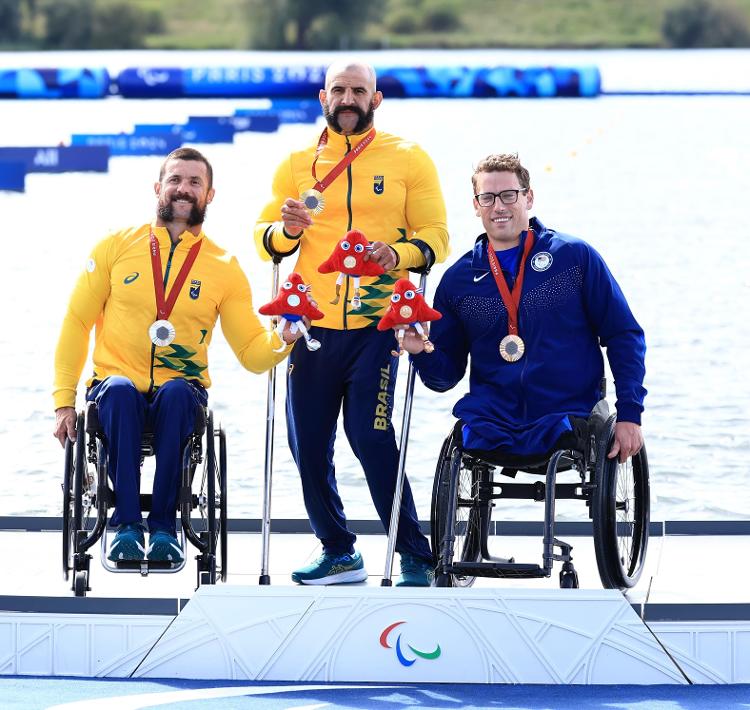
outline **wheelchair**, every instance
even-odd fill
[[[572,561],[572,545],[554,537],[555,501],[559,499],[579,499],[585,501],[592,524],[595,553],[599,575],[604,588],[626,590],[636,584],[643,570],[649,537],[650,499],[648,462],[645,447],[622,464],[606,457],[614,440],[616,414],[609,414],[606,399],[597,403],[589,417],[576,422],[576,445],[554,451],[551,455],[524,457],[468,450],[462,446],[462,421],[457,423],[443,444],[436,469],[431,502],[431,540],[436,559],[436,586],[470,587],[477,577],[512,578],[539,578],[551,576],[554,562],[562,562],[559,580],[560,588],[579,588],[578,576]],[[516,562],[514,558],[491,557],[488,548],[493,506],[498,499],[530,499],[544,503],[542,564]],[[513,482],[518,472],[544,476],[546,480],[529,483]],[[557,482],[558,473],[570,472],[573,482]],[[496,482],[495,473],[504,478]]]
[[[88,401],[85,412],[78,413],[76,425],[76,442],[66,441],[63,485],[63,522],[62,557],[64,580],[72,580],[71,587],[76,597],[83,597],[90,588],[90,564],[92,556],[88,551],[101,539],[100,553],[101,563],[108,571],[138,573],[145,577],[150,573],[172,573],[180,571],[186,564],[186,539],[198,549],[197,564],[197,586],[225,581],[227,576],[227,461],[226,438],[223,429],[215,425],[212,410],[198,407],[194,431],[183,447],[181,481],[177,504],[180,520],[179,537],[184,559],[179,563],[146,560],[110,562],[107,558],[107,511],[115,505],[115,496],[109,482],[106,443],[99,423],[96,404]],[[141,467],[146,457],[153,455],[153,432],[146,430],[141,440]],[[140,494],[141,511],[150,511],[151,494]],[[195,518],[190,518],[193,510],[199,511]]]

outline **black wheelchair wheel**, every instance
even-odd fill
[[[86,440],[84,414],[79,412],[77,419],[74,464],[73,497],[73,514],[72,525],[73,553],[79,553],[78,545],[79,533],[82,529],[83,509],[83,498],[84,484],[86,476]]]
[[[477,493],[477,477],[473,471],[462,466],[461,453],[458,447],[455,432],[451,433],[444,443],[439,457],[433,486],[431,510],[431,542],[436,561],[436,585],[441,586],[470,587],[475,582],[475,577],[463,574],[446,574],[442,572],[443,565],[453,563],[454,558],[466,562],[477,562],[481,556],[481,547],[480,512],[475,500]],[[453,546],[454,554],[448,560],[444,551],[444,537],[451,528],[455,537]],[[455,500],[453,500],[451,481],[456,478]]]
[[[64,476],[62,485],[63,495],[62,518],[62,559],[64,580],[68,581],[73,566],[72,555],[74,549],[75,527],[73,517],[73,501],[74,497],[73,484],[75,473],[74,443],[68,439],[65,445],[65,461]]]
[[[228,568],[227,537],[227,467],[226,438],[222,427],[214,428],[213,413],[209,412],[206,428],[206,447],[199,499],[199,507],[206,539],[208,543],[204,565],[201,570],[200,580],[201,584],[215,584],[217,577],[226,582]]]
[[[644,567],[648,543],[650,514],[650,492],[648,463],[645,445],[636,455],[621,463],[616,459],[608,459],[606,454],[610,449],[614,440],[613,431],[605,442],[607,448],[600,446],[597,458],[597,484],[593,501],[593,521],[594,543],[598,569],[602,583],[605,588],[629,589],[638,582]]]

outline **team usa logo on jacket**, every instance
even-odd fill
[[[383,194],[384,190],[384,175],[377,175],[372,179],[374,180],[373,185],[373,190],[375,194],[379,195]]]
[[[531,265],[534,270],[538,272],[546,271],[551,265],[553,261],[552,255],[548,252],[539,252],[531,259]]]
[[[189,295],[191,299],[196,300],[199,298],[201,286],[201,280],[191,280],[190,288],[189,291]]]

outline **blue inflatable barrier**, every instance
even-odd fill
[[[0,147],[0,161],[6,160],[23,162],[27,173],[35,172],[54,173],[91,171],[96,172],[107,172],[110,152],[108,146],[60,146],[58,147]]]
[[[164,132],[160,133],[156,132],[149,133],[143,132],[136,134],[74,134],[71,138],[71,144],[75,146],[107,146],[112,156],[132,156],[165,155],[178,148],[182,145],[182,137],[180,133],[174,134]]]
[[[26,166],[22,161],[0,160],[0,191],[6,191],[25,192],[25,184]]]
[[[183,70],[179,68],[127,68],[119,73],[116,81],[117,93],[126,98],[178,98],[183,96]]]
[[[134,128],[134,135],[167,134],[178,136],[183,143],[233,143],[235,129],[231,122],[231,117],[222,117],[221,123],[216,120],[208,121],[189,122],[185,124],[136,124]]]
[[[235,116],[242,116],[259,117],[271,115],[277,115],[281,123],[315,123],[322,114],[322,109],[318,100],[275,99],[271,101],[270,109],[262,108],[240,108],[235,110]]]
[[[544,98],[561,97],[596,97],[601,91],[601,80],[598,68],[593,66],[576,68],[544,67],[514,68],[516,67],[410,67],[378,70],[378,88],[388,97],[414,98],[435,97],[465,98],[506,97]]]
[[[218,126],[227,125],[231,125],[235,132],[264,132],[268,133],[277,131],[280,124],[279,116],[269,112],[259,116],[244,115],[240,116],[237,115],[224,117],[192,116],[188,117],[188,125],[205,127],[214,125]]]
[[[110,87],[110,78],[106,69],[79,69],[60,68],[56,69],[0,69],[0,98],[41,98],[45,99],[58,98],[101,98],[108,95]]]
[[[510,67],[506,66],[484,67],[423,67],[383,67],[376,69],[379,88],[389,97],[413,98],[524,97],[596,97],[601,91],[601,73],[596,66],[565,67]],[[259,97],[307,99],[314,102],[324,81],[325,67],[199,67],[182,70],[171,68],[133,68],[124,70],[118,79],[119,92],[125,97]]]

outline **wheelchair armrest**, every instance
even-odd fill
[[[85,429],[86,433],[92,436],[100,432],[100,426],[98,416],[98,410],[95,402],[91,401],[86,403],[85,418]]]
[[[601,399],[596,404],[592,410],[587,420],[587,424],[589,436],[593,435],[598,440],[610,416],[609,407],[606,399]]]
[[[195,426],[194,433],[198,436],[202,436],[206,429],[207,420],[208,416],[208,410],[206,407],[198,406],[196,413]]]

